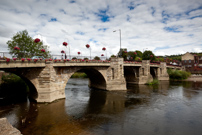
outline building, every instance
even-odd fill
[[[193,53],[190,53],[188,52],[183,55],[181,57],[182,66],[185,66],[186,70],[191,72],[192,73],[197,72],[195,71],[200,71],[202,74],[202,56],[199,56]]]

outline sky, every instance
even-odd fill
[[[90,50],[86,48],[85,44],[89,44],[91,49],[91,56],[100,56],[103,54],[109,56],[117,54],[120,48],[120,36],[121,38],[121,47],[130,51],[141,50],[139,51],[151,50],[156,55],[173,55],[182,54],[188,52],[202,52],[202,0],[122,0],[0,0],[0,52],[4,51],[8,51],[6,42],[12,38],[19,31],[27,30],[30,36],[34,38],[40,38],[44,43],[44,44],[49,46],[49,50],[53,55],[58,54],[63,50],[68,54],[75,55],[80,51],[82,56],[90,56]],[[68,46],[67,48],[62,45],[63,42],[68,42]],[[106,48],[106,52],[102,51],[103,46]]]

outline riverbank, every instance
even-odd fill
[[[191,81],[198,82],[202,82],[202,75],[191,75],[191,76],[184,80],[185,81]]]

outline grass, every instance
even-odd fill
[[[159,80],[155,79],[151,82],[145,84],[148,85],[155,85],[159,84]]]
[[[84,73],[79,72],[75,72],[71,77],[72,78],[88,78],[88,76]]]

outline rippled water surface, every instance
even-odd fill
[[[120,91],[112,92],[93,89],[88,88],[88,79],[70,79],[65,89],[66,99],[62,99],[50,104],[37,104],[28,102],[4,106],[0,106],[0,117],[6,117],[12,125],[20,130],[25,135],[67,135],[71,134],[88,135],[146,135],[202,135],[202,83],[198,82],[173,82],[163,81],[160,85],[153,87],[152,86],[140,85],[128,86],[128,92]],[[25,120],[25,124],[21,122]]]

